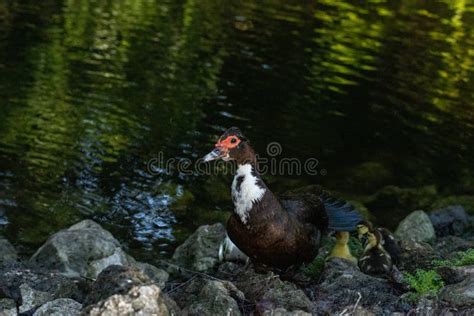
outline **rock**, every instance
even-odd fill
[[[432,205],[431,209],[439,209],[453,205],[462,205],[467,213],[471,215],[474,215],[474,195],[455,195],[451,196],[446,196],[440,197],[434,201],[433,205]]]
[[[281,280],[279,276],[271,272],[264,274],[255,273],[252,269],[248,268],[244,270],[241,265],[229,262],[220,265],[217,275],[224,278],[229,278],[236,286],[240,290],[244,293],[246,300],[269,309],[283,308],[289,311],[301,310],[309,313],[313,309],[313,304],[303,291],[296,286],[295,284]],[[264,312],[265,310],[259,311]]]
[[[377,223],[382,227],[395,227],[406,215],[408,210],[425,209],[431,209],[431,206],[438,196],[436,188],[433,186],[427,186],[416,188],[402,188],[395,186],[385,186],[370,198],[365,204],[370,211],[377,219]]]
[[[358,303],[358,305],[377,315],[403,311],[402,306],[394,289],[390,283],[386,280],[370,276],[361,272],[356,265],[346,260],[339,258],[330,258],[326,263],[322,276],[322,282],[317,286],[315,299],[317,314],[339,314],[344,310],[340,308],[344,306],[350,309]]]
[[[448,258],[456,255],[457,252],[464,251],[474,248],[474,241],[467,240],[454,236],[448,236],[444,237],[441,237],[437,239],[433,249],[443,258]]]
[[[239,308],[239,302],[244,301],[244,294],[239,290],[230,282],[199,278],[192,281],[178,293],[173,295],[177,297],[176,301],[183,309],[183,314],[188,315],[241,315]]]
[[[153,282],[157,284],[158,287],[163,288],[168,280],[169,278],[169,274],[164,270],[158,268],[152,265],[147,263],[137,262],[136,267],[139,269],[150,278]]]
[[[88,306],[94,304],[115,294],[127,294],[132,288],[132,287],[144,285],[153,283],[150,278],[137,268],[117,265],[112,265],[103,270],[92,285],[91,290],[84,301],[83,305]]]
[[[18,257],[15,248],[4,238],[0,236],[0,264],[16,261]]]
[[[305,293],[294,284],[293,283],[281,281],[281,283],[277,286],[274,285],[265,292],[260,301],[269,302],[273,303],[274,306],[278,307],[282,307],[290,311],[297,310],[311,311],[313,305]]]
[[[68,278],[58,273],[26,266],[17,263],[17,265],[0,267],[0,296],[6,297],[14,300],[19,307],[21,312],[25,312],[38,307],[46,302],[59,298],[70,298],[80,302],[84,301],[85,295],[89,288],[89,282],[83,279],[74,279]]]
[[[460,205],[455,205],[453,206],[448,206],[448,207],[431,212],[429,216],[434,227],[437,236],[443,236],[452,235],[461,236],[468,224],[468,216],[464,208]]]
[[[461,282],[444,287],[439,294],[439,298],[442,302],[447,303],[450,307],[461,308],[472,308],[474,305],[474,277],[470,276]]]
[[[219,223],[212,225],[205,225],[201,226],[181,245],[177,248],[172,258],[176,265],[196,271],[203,272],[212,268],[219,263],[219,258],[218,254],[220,245],[223,241],[225,237],[225,229],[223,225]]]
[[[400,245],[402,250],[400,258],[399,268],[406,271],[413,272],[419,269],[429,269],[433,268],[433,261],[441,259],[441,257],[435,252],[430,244],[422,242],[417,242],[410,239],[406,240],[401,240]]]
[[[439,305],[437,301],[438,300],[433,299],[430,297],[422,297],[418,302],[414,311],[416,316],[417,315],[446,315],[444,314],[440,314]]]
[[[436,270],[446,284],[453,284],[461,282],[468,278],[474,278],[474,265],[470,265],[468,266],[455,267],[445,266],[437,267]]]
[[[259,314],[259,315],[266,316],[311,316],[312,314],[300,310],[294,311],[287,311],[287,310],[283,308],[279,308],[271,309],[266,308],[264,311]]]
[[[18,315],[18,313],[16,303],[13,299],[5,298],[0,298],[0,315],[3,316],[14,316]]]
[[[81,276],[95,279],[102,270],[111,265],[132,265],[136,262],[122,250],[119,242],[113,237],[111,233],[104,229],[98,224],[90,220],[84,220],[74,225],[51,236],[47,242],[35,253],[31,259],[32,262],[51,270],[58,270],[68,276],[74,277]]]
[[[406,218],[401,221],[396,230],[395,235],[401,240],[412,240],[418,242],[432,242],[435,238],[435,233],[432,222],[428,216],[424,211],[419,210],[411,213]]]
[[[146,285],[136,286],[132,288],[125,294],[116,294],[87,308],[83,312],[82,314],[94,316],[109,316],[122,315],[126,316],[141,315],[161,315],[166,316],[171,315],[170,310],[166,302],[162,297],[162,293],[159,287],[153,284],[151,285]]]
[[[71,316],[80,315],[80,313],[82,306],[81,304],[71,299],[65,298],[61,299],[57,299],[46,303],[41,306],[41,307],[37,309],[33,316],[61,316],[66,315]]]
[[[45,303],[54,299],[52,294],[34,289],[29,286],[27,283],[20,285],[21,299],[22,297],[22,304],[19,308],[19,312],[22,313],[28,312],[44,304]]]

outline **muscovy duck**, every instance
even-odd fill
[[[235,161],[237,165],[237,170],[232,183],[232,198],[234,205],[234,210],[227,223],[227,234],[230,239],[227,243],[227,248],[231,248],[230,241],[256,264],[261,264],[274,268],[282,269],[312,261],[317,254],[321,235],[328,231],[345,232],[354,231],[357,225],[362,219],[361,215],[348,203],[332,198],[318,186],[314,186],[313,192],[307,192],[297,199],[290,196],[282,196],[281,201],[271,192],[262,179],[257,169],[257,161],[256,154],[249,141],[237,127],[227,129],[215,145],[215,149],[203,158],[205,162],[220,159],[227,161]],[[341,253],[337,251],[333,255],[348,258],[352,257],[350,253]],[[345,234],[335,235],[338,240],[348,236]],[[349,252],[348,247],[341,247],[345,252]],[[348,243],[345,238],[342,243]]]

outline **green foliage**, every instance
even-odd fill
[[[304,267],[302,268],[302,272],[309,277],[314,279],[318,279],[323,271],[326,259],[332,249],[335,245],[335,239],[330,237],[324,236],[321,240],[321,246],[319,250],[319,253],[313,261]]]
[[[318,279],[323,271],[326,259],[326,256],[322,255],[318,255],[312,262],[302,269],[303,273],[310,277],[314,279]]]
[[[460,266],[473,265],[474,263],[474,249],[469,249],[469,250],[462,252],[458,252],[455,256],[454,258],[447,260],[434,260],[433,263],[436,266],[447,266],[451,267],[455,266]]]
[[[431,208],[432,209],[434,210],[457,204],[461,205],[465,208],[466,212],[470,214],[474,214],[474,196],[470,195],[455,195],[451,196],[447,196],[438,198],[440,199],[435,200]]]
[[[358,239],[354,237],[350,237],[348,244],[350,250],[352,255],[357,258],[358,258],[362,255],[363,251],[363,247],[361,243]]]
[[[438,291],[445,285],[441,277],[436,271],[432,270],[426,270],[418,269],[414,274],[408,273],[404,273],[405,280],[415,292],[413,292],[407,297],[411,300],[417,300],[420,296],[429,295],[437,295]]]

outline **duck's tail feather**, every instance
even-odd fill
[[[347,202],[330,196],[327,192],[323,192],[321,198],[324,204],[326,212],[328,216],[328,229],[336,231],[348,231],[348,232],[356,230],[357,224],[361,222],[363,219],[362,215],[350,204]]]

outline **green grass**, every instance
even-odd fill
[[[324,268],[325,263],[326,259],[326,256],[317,256],[313,261],[305,267],[302,270],[304,274],[313,279],[319,279]]]
[[[418,269],[414,274],[408,273],[403,273],[406,281],[414,291],[409,294],[408,298],[413,301],[417,300],[421,297],[427,295],[437,295],[440,289],[444,287],[444,283],[440,275],[436,271],[432,270],[426,270]]]
[[[473,265],[474,263],[474,249],[469,249],[469,250],[462,252],[458,252],[453,259],[447,260],[434,260],[433,263],[436,266],[442,266],[455,267],[460,266]]]
[[[348,244],[350,250],[352,255],[357,258],[361,257],[364,249],[361,243],[358,239],[354,237],[350,237]]]

